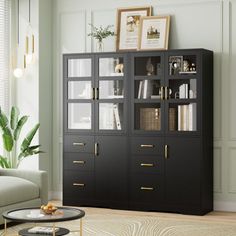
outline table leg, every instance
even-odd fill
[[[82,236],[82,217],[80,220],[80,236]]]
[[[53,236],[55,236],[55,223],[53,223]]]
[[[7,220],[5,218],[4,223],[4,235],[8,234],[7,233]]]

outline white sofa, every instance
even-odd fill
[[[4,223],[2,215],[3,212],[8,210],[25,207],[38,207],[43,204],[46,204],[48,200],[48,184],[47,173],[44,171],[20,170],[18,169],[0,169],[0,225]]]

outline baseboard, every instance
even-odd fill
[[[236,202],[224,201],[214,201],[214,211],[223,211],[236,212]]]
[[[50,191],[49,194],[49,200],[58,200],[62,201],[62,192],[60,191]]]
[[[221,211],[236,212],[236,202],[224,201],[214,201],[214,211]],[[49,200],[57,200],[62,201],[62,192],[60,191],[50,191],[49,194]]]

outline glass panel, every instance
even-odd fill
[[[197,70],[196,59],[196,55],[184,55],[182,56],[170,56],[169,59],[169,75],[187,74],[196,74]]]
[[[100,77],[109,76],[123,76],[124,74],[124,69],[123,58],[99,58],[99,75]]]
[[[112,81],[99,81],[99,98],[102,99],[109,99],[120,98],[124,98],[124,94],[123,81],[121,80],[116,80]]]
[[[161,57],[157,56],[158,57],[139,57],[135,58],[135,62],[134,75],[137,76],[145,76],[156,75],[160,75],[162,74],[161,61]]]
[[[197,129],[197,104],[195,103],[189,103],[185,104],[170,104],[169,109],[169,131],[196,131]]]
[[[170,88],[169,92],[170,98],[175,99],[193,99],[197,98],[197,80],[195,79],[171,79],[173,80],[169,80],[169,88]]]
[[[102,130],[119,130],[123,129],[123,104],[121,103],[100,103],[99,106],[99,129]]]
[[[68,84],[68,99],[91,99],[92,95],[91,81],[69,81]]]
[[[68,77],[91,77],[91,59],[87,58],[85,59],[69,59],[68,62]]]
[[[156,131],[161,130],[161,110],[159,102],[154,104],[135,104],[135,118],[134,116],[135,123],[135,127],[133,127],[137,130]]]
[[[91,103],[69,103],[68,106],[68,129],[91,129]]]
[[[161,98],[161,94],[160,81],[158,80],[135,80],[135,98],[142,99],[159,99]]]

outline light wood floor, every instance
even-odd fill
[[[114,214],[118,215],[137,216],[149,216],[156,217],[169,218],[173,218],[181,220],[192,220],[209,221],[225,223],[235,223],[236,225],[236,212],[226,212],[214,211],[207,214],[203,216],[186,215],[180,214],[171,213],[153,212],[133,211],[119,210],[103,208],[83,207],[78,207],[84,210],[86,210],[85,211],[87,215],[94,214]],[[58,206],[62,206],[62,202],[60,201],[53,200],[52,203]]]

